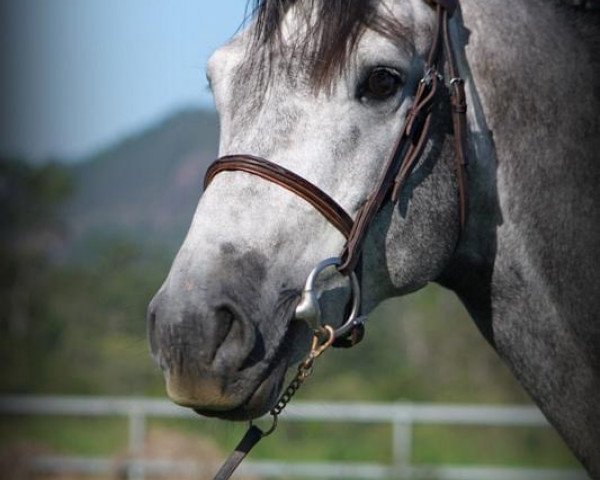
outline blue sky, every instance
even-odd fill
[[[0,11],[1,82],[0,97],[1,120],[0,153],[20,155],[38,161],[54,157],[74,161],[126,135],[161,119],[180,108],[201,106],[212,108],[212,100],[206,86],[204,66],[211,52],[235,33],[244,18],[247,0],[2,0]]]

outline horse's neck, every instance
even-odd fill
[[[470,309],[480,317],[492,317],[491,284],[506,277],[518,276],[518,282],[541,290],[568,328],[583,329],[589,324],[587,335],[600,335],[589,313],[600,309],[600,295],[595,294],[600,286],[600,192],[597,187],[600,182],[600,104],[598,66],[561,16],[551,5],[539,6],[535,0],[512,0],[508,9],[502,0],[485,2],[462,0],[464,21],[459,17],[451,26],[456,45],[461,45],[457,55],[461,73],[467,80],[469,136],[471,162],[469,166],[470,186],[469,222],[455,261],[471,267],[455,276],[455,268],[450,268],[442,280],[463,295]],[[490,295],[481,295],[480,287],[487,284]],[[600,365],[600,353],[596,350],[590,352]]]
[[[586,50],[551,5],[544,6],[533,0],[494,1],[462,0],[464,26],[470,31],[461,66],[468,79],[470,140],[473,159],[470,166],[471,188],[469,227],[455,260],[441,282],[457,291],[484,334],[579,456],[596,475],[600,475],[600,416],[597,409],[600,402],[600,327],[596,313],[600,307],[600,208],[599,115],[600,107],[593,82],[597,82],[596,69]],[[455,37],[461,29],[455,25]]]
[[[540,290],[567,328],[574,329],[600,344],[600,327],[595,326],[591,313],[600,310],[600,212],[600,114],[600,91],[598,66],[553,5],[539,6],[535,0],[513,0],[508,9],[502,0],[485,2],[463,0],[464,28],[459,18],[452,26],[458,45],[467,45],[458,54],[461,71],[466,78],[469,107],[469,136],[471,148],[469,225],[459,250],[459,260],[472,266],[480,280],[500,281],[518,275],[518,282]],[[489,305],[477,305],[491,318],[491,296]],[[597,348],[589,352],[600,366],[600,353]]]

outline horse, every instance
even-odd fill
[[[363,315],[389,296],[405,295],[434,281],[457,293],[485,340],[493,347],[593,478],[600,478],[600,158],[600,35],[596,13],[582,13],[556,0],[462,0],[446,23],[454,60],[460,79],[445,67],[431,74],[426,57],[439,29],[440,0],[257,0],[250,23],[210,57],[206,72],[220,118],[220,156],[243,155],[270,159],[271,176],[279,168],[311,185],[355,221],[380,181],[385,159],[397,155],[395,140],[414,112],[415,94],[423,83],[437,82],[439,100],[432,104],[429,131],[398,192],[386,196],[370,219],[351,269],[360,278]],[[287,369],[306,355],[313,335],[310,326],[295,313],[306,277],[323,258],[337,257],[346,243],[341,227],[297,192],[237,167],[214,175],[202,196],[188,232],[165,281],[148,306],[148,329],[151,352],[164,373],[167,393],[173,401],[208,416],[235,420],[256,418],[276,405]],[[324,319],[338,327],[349,297],[358,294],[331,268],[316,282]],[[452,86],[461,83],[467,104],[463,128],[455,123]],[[464,128],[465,166],[456,162],[456,141]]]

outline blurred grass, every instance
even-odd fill
[[[126,419],[115,417],[92,418],[72,417],[12,417],[2,416],[0,420],[0,450],[15,444],[29,444],[42,445],[55,453],[62,454],[87,455],[112,455],[126,449],[128,436]]]
[[[387,462],[391,461],[391,427],[387,425],[352,424],[348,425],[312,422],[287,422],[281,419],[276,433],[259,443],[252,453],[254,459],[270,459],[292,461],[354,461]],[[248,426],[244,423],[232,423],[213,420],[193,422],[186,420],[161,420],[153,419],[151,424],[209,437],[217,443],[223,452],[227,452],[236,445]],[[260,421],[260,426],[267,426],[268,422]]]
[[[434,426],[415,426],[414,432],[413,463],[418,464],[468,464],[534,467],[579,467],[578,463],[552,428],[537,428],[515,427],[506,428],[494,427]]]
[[[412,464],[445,464],[547,467],[578,467],[576,461],[553,430],[549,428],[434,426],[414,426]],[[383,424],[345,424],[311,422],[301,423],[281,421],[277,433],[259,444],[252,454],[253,459],[269,459],[289,461],[331,461],[391,463],[393,459],[391,426]],[[44,446],[54,453],[75,455],[108,456],[125,453],[127,449],[127,420],[123,418],[21,417],[0,417],[0,450],[16,443],[27,443]],[[200,419],[196,422],[185,419],[149,419],[148,428],[155,426],[186,434],[195,434],[215,442],[224,454],[236,445],[246,428],[245,424]]]

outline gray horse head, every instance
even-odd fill
[[[352,2],[264,2],[253,25],[211,56],[207,72],[221,120],[220,155],[247,153],[264,157],[304,177],[332,197],[351,215],[355,215],[373,188],[405,119],[415,85],[423,74],[424,56],[431,43],[436,18],[434,9],[422,1]],[[308,273],[322,259],[340,254],[345,238],[300,198],[272,184],[240,172],[218,175],[203,195],[188,234],[167,279],[150,306],[152,348],[165,372],[169,394],[176,402],[224,417],[249,417],[264,413],[276,400],[286,368],[309,347],[310,332],[302,322],[293,322],[293,308]],[[438,276],[456,247],[459,232],[457,198],[448,114],[441,110],[427,149],[396,206],[389,204],[380,214],[365,246],[363,266],[364,305],[367,310],[389,295],[416,290]],[[331,275],[321,288],[326,310],[341,316],[348,289],[342,280]]]
[[[451,18],[450,29],[469,104],[467,128],[469,163],[467,224],[461,232],[453,147],[454,135],[446,89],[441,89],[427,143],[396,203],[386,202],[369,231],[362,260],[363,308],[365,314],[385,297],[411,292],[434,280],[456,291],[481,331],[591,473],[600,477],[600,331],[597,314],[600,309],[600,161],[600,85],[599,31],[597,21],[557,3],[538,0],[461,0],[459,11]],[[212,56],[207,67],[221,122],[220,155],[247,154],[264,157],[312,182],[355,217],[376,184],[414,100],[415,87],[422,76],[426,53],[435,35],[436,13],[429,0],[262,0],[250,26]],[[294,308],[307,275],[322,259],[339,255],[345,238],[303,199],[274,184],[240,171],[217,174],[201,199],[188,234],[167,278],[149,307],[149,334],[153,353],[164,372],[171,399],[208,415],[236,419],[256,417],[276,403],[286,369],[309,350],[311,330],[294,317]],[[332,273],[320,283],[321,302],[329,323],[340,322],[349,293],[346,280]]]

